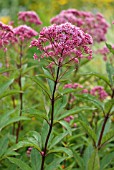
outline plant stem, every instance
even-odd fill
[[[54,117],[54,111],[55,97],[55,93],[58,81],[59,74],[60,68],[60,62],[57,69],[55,84],[54,82],[54,87],[51,100],[51,120],[49,129],[46,139],[43,153],[42,158],[41,170],[44,170],[44,164],[47,151],[47,147],[48,143],[52,130]]]
[[[23,57],[22,50],[22,42],[20,45],[20,65],[19,63],[20,74],[18,82],[20,88],[20,92],[21,91],[22,91],[22,83],[21,79],[22,77],[21,73],[22,63],[22,55]],[[20,101],[20,111],[19,116],[22,116],[23,102],[23,96],[22,92],[21,92],[20,93],[19,97]],[[21,127],[21,123],[19,120],[18,125],[16,132],[16,143],[18,143],[19,134]]]
[[[105,116],[104,120],[100,134],[97,147],[98,147],[99,150],[101,147],[101,143],[103,135],[105,128],[107,122],[109,117],[109,113]]]
[[[110,112],[112,108],[113,105],[112,105],[109,110],[107,114],[105,116],[104,120],[100,134],[97,147],[99,148],[97,149],[100,149],[102,145],[101,144],[102,139],[105,128],[107,122],[109,117],[110,117]],[[113,100],[114,96],[114,89],[112,89],[112,93],[111,97]]]

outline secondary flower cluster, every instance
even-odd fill
[[[30,27],[29,27],[25,25],[21,25],[13,29],[13,31],[16,37],[17,37],[17,41],[20,40],[18,41],[22,40],[20,41],[25,41],[30,39],[35,36],[39,34],[38,33]]]
[[[98,96],[99,99],[101,100],[105,100],[108,96],[108,95],[102,86],[96,86],[92,89],[91,89],[90,93],[91,95]]]
[[[103,60],[106,61],[108,60],[108,56],[110,53],[109,49],[105,46],[103,48],[98,50],[97,53],[101,53],[99,54],[103,55]],[[111,62],[114,61],[114,56],[110,56],[110,60]],[[114,45],[112,45],[112,49],[114,49]]]
[[[7,46],[9,45],[12,40],[14,36],[13,28],[10,26],[6,25],[1,22],[0,23],[0,48],[2,48],[5,52],[7,50]]]
[[[81,85],[77,83],[72,84],[71,82],[70,84],[66,84],[65,83],[64,88],[71,88],[75,89],[78,88],[82,89],[81,92],[82,93],[86,93],[90,94],[94,96],[96,96],[100,99],[98,100],[105,100],[108,96],[108,95],[102,86],[95,86],[94,88],[90,89],[89,90],[85,88]],[[71,98],[69,102],[71,104],[73,101],[74,103],[75,98],[72,94],[71,97]]]
[[[53,18],[52,17],[51,22],[52,24],[56,24],[58,25],[64,23],[69,22],[79,27],[85,32],[86,32],[92,36],[94,40],[94,41],[99,42],[104,41],[106,40],[106,36],[105,38],[109,25],[104,18],[102,14],[98,13],[94,15],[93,13],[89,12],[79,11],[75,9],[67,9],[69,10],[64,10],[59,13],[61,14],[59,14]]]
[[[88,46],[91,45],[93,42],[92,37],[88,34],[84,33],[81,29],[75,26],[70,23],[64,23],[66,24],[56,25],[55,24],[48,27],[44,27],[41,31],[39,35],[39,38],[32,41],[30,47],[34,47],[34,46],[41,50],[43,52],[41,58],[46,57],[50,57],[57,65],[60,61],[60,63],[63,63],[65,59],[69,61],[72,61],[77,62],[77,59],[80,58],[87,57],[85,58],[91,59],[92,57],[92,51],[90,47]],[[35,54],[34,58],[35,58],[39,57]],[[69,55],[70,59],[68,57]]]
[[[27,22],[32,24],[32,23],[37,25],[41,25],[42,23],[39,17],[36,13],[37,12],[31,11],[21,11],[23,12],[19,12],[18,15],[18,19],[23,21],[24,23]]]

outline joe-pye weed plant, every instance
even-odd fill
[[[1,143],[2,152],[1,153],[2,166],[3,170],[17,169],[28,170],[52,170],[56,169],[77,170],[96,170],[109,169],[113,168],[113,163],[111,163],[114,154],[112,144],[114,135],[113,126],[110,117],[112,118],[114,101],[113,102],[114,93],[113,76],[114,72],[113,63],[106,62],[107,75],[103,75],[99,72],[87,73],[80,72],[80,67],[84,68],[84,63],[92,59],[92,53],[91,46],[93,42],[92,37],[88,34],[83,32],[80,28],[68,23],[57,25],[52,25],[48,27],[45,27],[40,31],[38,39],[34,39],[31,43],[30,50],[35,51],[34,56],[34,62],[36,62],[38,66],[33,75],[28,74],[25,79],[31,81],[31,93],[34,88],[36,93],[31,98],[35,100],[38,91],[39,93],[37,97],[39,102],[37,107],[30,98],[27,99],[32,106],[26,106],[29,108],[23,108],[23,93],[18,91],[20,98],[19,116],[20,118],[16,119],[8,124],[9,126],[18,121],[17,126],[16,144],[8,143],[8,140],[4,138]],[[22,85],[22,78],[24,76],[25,61],[23,55],[23,51],[26,45],[24,40],[28,37],[29,41],[31,33],[25,31],[28,27],[24,25],[14,28],[14,33],[17,35],[19,42],[17,46],[19,45],[19,61],[17,65],[19,73],[19,90],[23,90]],[[23,132],[20,134],[21,121],[22,115],[25,115],[24,120],[31,120],[31,117],[35,119],[39,122],[35,128],[35,130],[30,126],[32,121],[26,124],[27,128],[24,126]],[[29,22],[28,15],[32,13],[20,13],[20,19]],[[113,52],[112,47],[108,44],[107,46],[112,54]],[[30,70],[29,68],[25,71],[25,72]],[[27,151],[27,157],[26,154],[26,147]],[[86,82],[88,82],[88,87],[86,83]]]

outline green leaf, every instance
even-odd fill
[[[16,90],[10,90],[6,92],[4,92],[4,93],[0,95],[0,99],[1,99],[8,96],[20,93],[24,93],[22,91]]]
[[[79,156],[79,152],[78,154],[73,148],[72,150],[74,157],[75,162],[77,163],[81,170],[86,170],[82,168],[85,166],[84,165],[84,161],[80,155]]]
[[[66,159],[66,157],[62,158],[55,158],[52,163],[50,163],[47,167],[46,165],[46,170],[57,170],[57,168],[60,164],[62,161]]]
[[[107,79],[106,75],[100,73],[94,72],[90,72],[92,73],[85,73],[80,75],[82,75],[89,76],[87,75],[94,76],[98,77],[98,78],[103,80],[109,87],[110,85],[108,78]]]
[[[109,49],[112,54],[114,54],[114,50],[110,44],[106,43],[107,48]]]
[[[65,128],[66,128],[70,135],[72,135],[72,130],[69,124],[70,123],[68,123],[65,121],[58,121],[58,123],[59,123]]]
[[[95,150],[92,154],[88,162],[88,170],[100,170],[99,158],[98,154],[99,153]]]
[[[84,160],[85,170],[87,170],[87,168],[88,162],[90,158],[92,153],[93,153],[93,146],[90,144],[85,150],[84,152],[83,159]]]
[[[76,97],[78,97],[84,100],[90,101],[91,102],[96,106],[104,111],[104,103],[103,103],[96,98],[96,97],[89,94],[76,94]]]
[[[113,80],[114,74],[114,70],[113,66],[109,63],[107,61],[106,65],[106,69],[108,76],[109,79],[112,86],[114,85],[114,78]]]
[[[105,113],[109,113],[108,112],[111,114],[114,110],[114,99],[111,99],[105,102]]]
[[[107,133],[103,136],[101,145],[103,145],[113,138],[114,136],[114,130],[111,130],[111,131]]]
[[[30,108],[26,109],[22,112],[28,113],[28,116],[31,117],[39,118],[40,117],[46,120],[47,122],[48,120],[48,119],[47,115],[43,112],[33,108],[28,109]]]
[[[16,165],[22,170],[31,170],[33,169],[29,166],[27,165],[29,164],[27,164],[21,160],[16,158],[8,158],[9,161]]]
[[[1,68],[0,69],[0,74],[7,73],[5,72],[15,71],[16,69],[11,68],[13,69]]]
[[[64,114],[63,112],[61,116],[59,116],[58,120],[61,120],[68,116],[80,113],[82,111],[87,111],[92,110],[90,111],[95,110],[95,108],[85,107],[86,106],[82,107],[77,107],[73,109],[65,111],[64,110]]]
[[[52,148],[61,141],[64,137],[68,135],[68,132],[63,132],[65,133],[61,133],[54,138],[51,143],[49,148],[51,149]]]
[[[97,139],[95,132],[94,134],[94,130],[90,129],[92,128],[90,127],[84,122],[80,120],[79,121],[88,135],[91,137],[94,142],[96,142],[96,138]]]
[[[52,80],[53,78],[51,74],[50,74],[48,70],[43,68],[44,74],[49,77],[51,78],[47,78],[47,81],[52,95],[53,92],[54,86],[54,81]]]
[[[41,152],[41,150],[36,141],[29,139],[31,140],[24,140],[19,142],[15,145],[10,148],[9,147],[9,151],[13,150],[17,150],[21,148],[30,147],[32,147],[36,149],[40,152]]]
[[[43,148],[45,145],[46,138],[49,130],[49,125],[44,119],[41,132],[41,138],[43,147],[42,145]]]
[[[44,82],[37,76],[33,77],[28,77],[35,82],[48,96],[50,99],[50,94],[48,92],[48,88],[46,87]]]
[[[30,157],[31,161],[32,170],[40,170],[41,166],[41,160],[42,162],[41,154],[37,151],[39,150],[33,149],[32,149]]]
[[[55,117],[57,117],[58,113],[59,115],[60,113],[61,112],[64,107],[65,109],[65,107],[67,103],[67,99],[65,95],[63,96],[61,96],[61,98],[55,101],[54,112]]]
[[[70,157],[74,156],[73,155],[72,151],[68,148],[62,147],[58,147],[56,148],[55,148],[51,150],[49,150],[48,154],[53,153],[65,153]]]
[[[28,131],[28,135],[27,133],[28,137],[33,137],[37,142],[39,147],[42,148],[42,146],[41,135],[36,131],[30,131],[29,133]]]
[[[4,136],[4,138],[0,139],[0,157],[2,157],[2,155],[6,152],[8,147],[8,141],[9,143],[8,138],[7,136]]]
[[[32,120],[30,118],[23,116],[18,117],[20,116],[16,117],[15,117],[8,119],[7,118],[4,122],[0,122],[0,131],[7,126],[8,126],[13,123],[18,122],[24,120]]]
[[[9,80],[3,83],[4,82],[0,83],[0,95],[1,97],[1,93],[2,95],[6,89],[13,83],[14,79],[10,79],[12,80]]]
[[[104,170],[104,168],[106,168],[114,158],[114,152],[107,154],[104,156],[103,157],[102,161],[101,159],[101,165],[100,163],[101,167],[100,165],[100,170]]]

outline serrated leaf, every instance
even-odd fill
[[[41,152],[41,150],[37,143],[33,141],[29,140],[31,141],[25,140],[23,141],[18,142],[16,145],[15,145],[10,148],[9,147],[9,151],[14,150],[14,151],[20,149],[21,148],[28,147],[32,147],[36,149],[40,152]]]
[[[42,147],[46,146],[45,145],[46,138],[49,130],[49,126],[47,122],[44,120],[43,123],[41,133]]]
[[[57,170],[57,168],[60,164],[62,161],[66,159],[66,157],[62,158],[55,158],[52,163],[51,163],[47,166],[46,167],[47,170]]]
[[[98,154],[99,153],[95,150],[91,156],[88,162],[88,170],[100,170],[99,158]]]
[[[91,128],[92,127],[90,127],[84,122],[80,120],[79,121],[88,135],[91,137],[94,142],[96,142],[96,140],[97,138],[95,133],[94,132]]]
[[[8,147],[8,137],[7,136],[3,136],[5,137],[1,139],[0,142],[0,157],[2,157],[2,156],[6,151]]]
[[[0,97],[2,93],[3,94],[6,89],[13,83],[14,79],[10,79],[12,80],[9,80],[5,82],[0,84]]]
[[[62,97],[56,101],[55,100],[54,111],[54,116],[57,117],[57,115],[61,112],[64,107],[65,109],[65,107],[67,103],[67,99],[65,95],[64,96],[60,96]]]
[[[111,131],[107,133],[103,136],[101,145],[103,145],[113,138],[114,136],[114,130],[111,130]]]
[[[89,94],[78,94],[75,96],[82,98],[84,100],[90,101],[91,102],[99,108],[103,110],[104,112],[104,103],[103,103],[96,98],[96,97]]]
[[[30,138],[30,136],[34,138],[38,143],[38,145],[41,149],[42,147],[41,135],[36,131],[31,131],[27,134]]]
[[[103,159],[101,161],[100,166],[100,170],[104,170],[104,168],[105,168],[109,165],[112,160],[113,158],[114,160],[114,152],[107,154],[104,156],[103,155]]]
[[[58,123],[59,123],[65,128],[66,128],[70,135],[72,135],[72,130],[69,124],[70,123],[68,123],[65,121],[58,121]]]
[[[28,77],[35,82],[48,96],[50,99],[50,93],[49,95],[48,90],[44,83],[45,82],[42,82],[38,76],[34,76],[36,77]]]
[[[9,158],[11,157],[7,158],[9,161],[16,165],[22,170],[31,170],[33,169],[29,166],[27,165],[29,164],[27,164],[21,160],[16,158]]]
[[[61,141],[64,137],[68,135],[68,132],[63,132],[65,133],[61,133],[53,139],[51,143],[49,148],[51,149],[52,148]]]
[[[42,68],[44,72],[45,75],[51,78],[47,78],[47,81],[52,95],[53,92],[54,86],[54,81],[52,79],[53,77],[52,76],[47,69]]]
[[[32,120],[30,118],[23,116],[19,116],[17,117],[12,118],[8,119],[7,119],[3,122],[0,123],[0,131],[7,126],[8,126],[13,123],[26,120]]]
[[[24,93],[22,91],[16,90],[9,90],[11,91],[4,92],[4,93],[0,95],[0,99],[1,99],[8,96],[20,93]]]
[[[73,109],[65,111],[64,110],[64,114],[63,112],[61,116],[59,116],[58,120],[61,120],[68,116],[80,113],[82,111],[84,111],[95,110],[95,108],[85,107],[86,106],[82,107],[77,107]]]
[[[114,50],[110,44],[106,43],[107,48],[109,49],[112,54],[114,54]]]
[[[37,151],[39,150],[33,149],[32,149],[30,157],[31,161],[32,170],[40,170],[41,166],[41,163],[42,159],[41,154]]]
[[[106,75],[100,73],[94,72],[90,72],[92,73],[85,73],[80,75],[82,75],[89,76],[87,75],[94,76],[98,77],[98,78],[103,80],[109,87],[110,85],[108,78],[107,79]]]
[[[48,154],[53,153],[65,153],[70,157],[74,156],[73,155],[72,151],[68,148],[62,147],[58,147],[56,148],[55,148],[51,150],[49,150]]]
[[[94,146],[90,145],[85,149],[83,157],[85,168],[85,170],[87,170],[87,165],[92,153],[93,153],[93,147]]]
[[[109,63],[107,61],[106,66],[106,70],[111,84],[113,87],[114,82],[113,78],[114,74],[114,70],[113,66]]]

